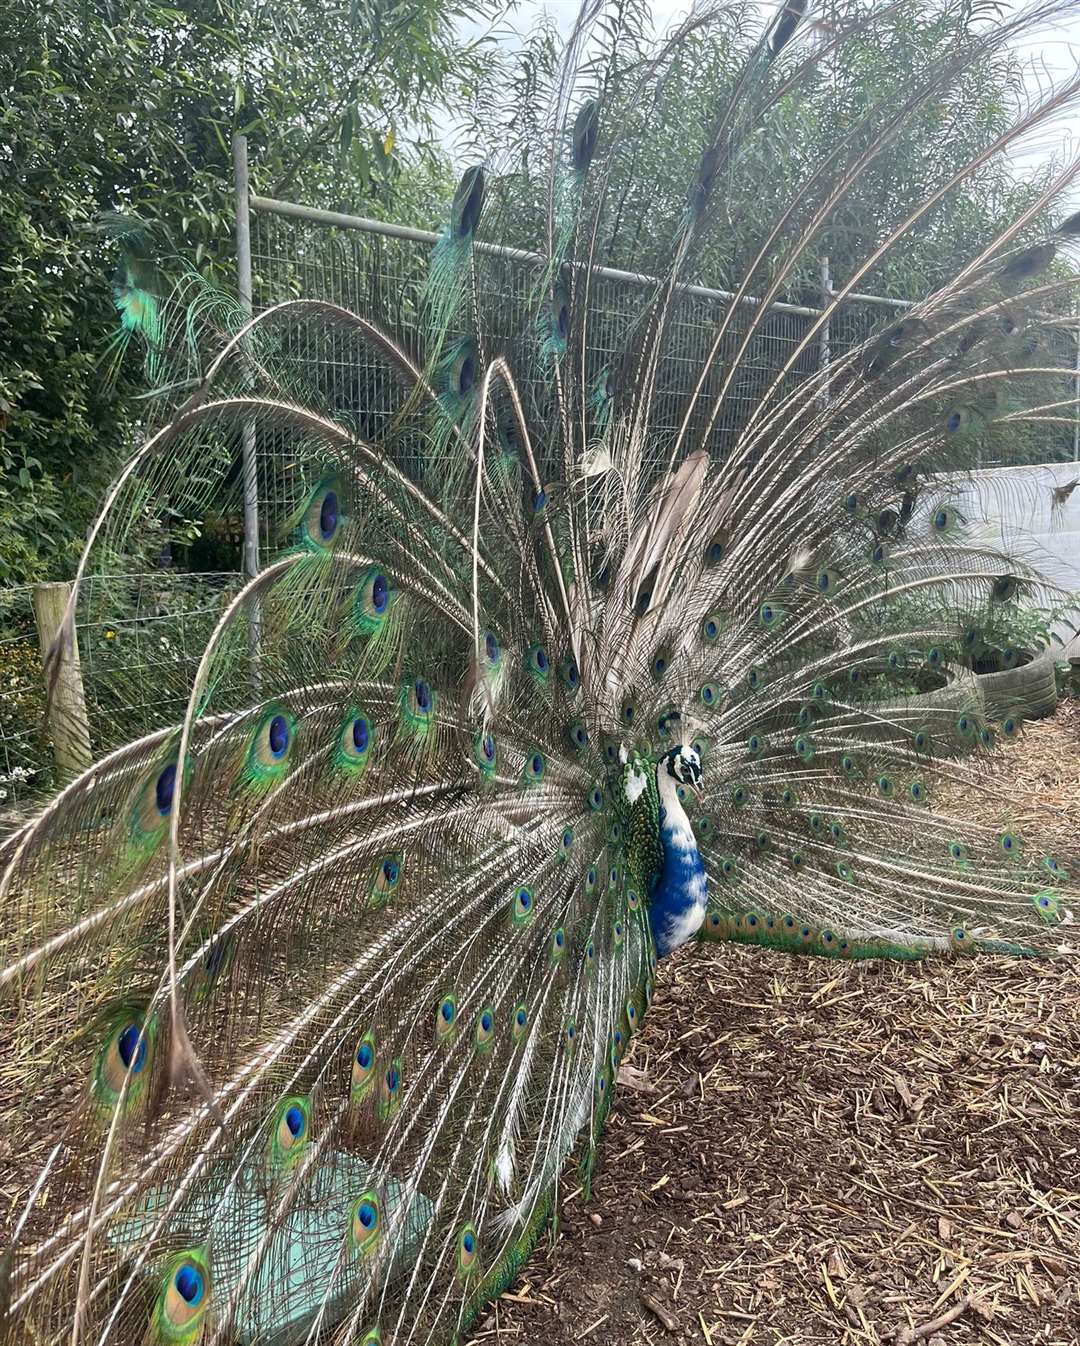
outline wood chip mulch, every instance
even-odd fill
[[[1022,735],[990,756],[979,758],[978,782],[981,789],[973,790],[970,783],[946,785],[933,799],[935,808],[996,827],[1008,826],[1020,831],[1027,843],[1057,855],[1075,871],[1080,863],[1080,696],[1063,698],[1052,718],[1026,723]]]
[[[558,1238],[543,1244],[472,1336],[476,1346],[509,1343],[704,1346],[912,1346],[1080,1346],[1080,966],[1071,958],[1054,963],[978,957],[913,964],[841,963],[744,947],[694,944],[665,962],[652,1009],[623,1067],[591,1200],[586,1202],[570,1168],[564,1181]],[[1075,864],[1080,854],[1080,703],[1072,698],[1005,752],[999,773],[1012,801],[986,800],[981,821],[1021,824],[1028,840]]]

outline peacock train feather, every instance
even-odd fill
[[[880,231],[824,316],[809,322],[785,370],[761,374],[771,305],[796,291],[817,239],[909,120],[955,96],[967,70],[1055,14],[1053,3],[978,29],[950,58],[914,75],[903,102],[885,98],[805,170],[691,352],[672,319],[684,287],[726,236],[725,184],[754,160],[762,128],[854,31],[816,28],[796,0],[777,12],[693,148],[694,169],[663,240],[639,230],[632,311],[616,328],[599,326],[594,264],[652,189],[589,45],[606,7],[592,0],[573,29],[545,127],[545,215],[524,261],[526,302],[513,312],[479,271],[510,218],[528,218],[518,174],[468,170],[431,263],[420,345],[326,301],[293,298],[239,328],[224,320],[195,395],[131,458],[94,523],[75,582],[142,552],[179,497],[229,504],[243,435],[277,446],[290,467],[266,530],[278,549],[222,610],[198,660],[142,694],[180,707],[174,722],[114,749],[0,842],[0,984],[6,1028],[4,1124],[40,1172],[5,1259],[2,1310],[16,1339],[124,1346],[149,1343],[454,1342],[516,1274],[551,1217],[567,1158],[589,1186],[621,1062],[673,949],[701,937],[831,958],[1076,954],[1075,856],[1041,856],[1017,830],[991,831],[959,805],[1022,717],[962,692],[927,701],[916,690],[981,651],[1005,649],[1015,605],[1058,606],[1065,600],[1023,555],[1004,555],[978,541],[961,481],[987,444],[1073,411],[1072,352],[1059,341],[1059,318],[1072,312],[1077,219],[1038,231],[1080,165],[1057,165],[1021,220],[972,248],[953,276],[819,373],[804,368],[837,304],[930,213],[948,209],[985,162],[981,152]],[[647,59],[624,60],[635,108],[655,109],[712,16],[703,6]],[[336,369],[380,369],[370,409],[347,382],[315,388],[297,352],[318,332],[334,336]],[[1078,78],[1021,110],[1000,154],[1077,102]],[[157,340],[134,273],[122,290],[124,318]],[[672,417],[671,368],[685,394]]]

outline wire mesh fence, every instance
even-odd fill
[[[256,207],[251,218],[253,301],[256,312],[290,297],[320,298],[375,319],[413,351],[422,348],[422,291],[431,243],[385,235],[372,230],[329,225],[290,206],[289,216]],[[660,369],[651,427],[650,453],[657,463],[667,462],[669,444],[687,414],[704,417],[746,336],[751,309],[730,326],[717,359],[709,363],[706,357],[726,307],[725,299],[696,293],[679,295],[671,319],[669,349]],[[793,384],[820,368],[821,334],[808,335],[818,312],[796,305],[777,305],[759,325],[741,359],[709,443],[721,455],[738,435],[765,388],[791,362],[783,382]],[[318,397],[332,399],[337,410],[355,423],[368,414],[372,433],[381,428],[379,407],[387,404],[389,372],[379,359],[329,326],[318,332],[305,327],[287,353]],[[540,271],[531,259],[477,253],[474,288],[492,325],[492,343],[509,349],[529,331],[529,305]],[[642,285],[600,274],[589,286],[589,366],[585,375],[590,384],[607,370],[616,375],[632,324],[642,318]],[[273,541],[266,531],[288,493],[289,447],[273,437],[259,438],[260,513],[266,545]],[[876,314],[867,309],[852,318],[842,340],[854,341],[861,316],[864,335]],[[545,390],[535,380],[531,391],[541,400]]]
[[[88,577],[81,589],[76,618],[80,673],[94,759],[125,741],[179,722],[187,702],[187,691],[225,600],[239,587],[239,574],[223,572],[190,574],[166,569],[143,574]],[[0,817],[59,784],[53,742],[56,723],[47,713],[46,679],[34,609],[34,585],[0,590]]]
[[[421,293],[433,236],[340,216],[256,197],[252,198],[251,227],[254,307],[257,311],[291,296],[319,297],[375,319],[409,345],[420,346],[422,316]],[[742,355],[708,447],[722,455],[739,433],[763,392],[783,369],[782,392],[895,320],[909,302],[872,296],[852,296],[831,313],[827,328],[807,338],[821,311],[813,306],[777,304],[769,311]],[[709,299],[700,288],[676,298],[668,350],[660,372],[651,449],[658,461],[667,461],[667,442],[684,417],[727,303],[723,294]],[[305,332],[303,348],[292,352],[321,396],[337,397],[344,414],[361,415],[366,407],[382,406],[386,369],[329,330],[319,340]],[[476,288],[495,324],[494,340],[509,340],[522,331],[529,297],[537,283],[538,265],[527,258],[500,256],[497,247],[475,255]],[[631,323],[641,315],[641,283],[600,273],[589,289],[589,346],[595,371],[617,360]],[[1080,456],[1080,411],[1075,424],[1062,421],[993,445],[979,465],[986,467],[1070,461]],[[696,395],[701,408],[709,406],[740,348],[753,310],[748,306],[734,320]],[[261,495],[268,505],[281,499],[280,446],[260,445]],[[1063,322],[1059,358],[1069,367],[1077,366],[1077,326]],[[1074,399],[1080,391],[1080,373],[1062,389],[1062,398]]]
[[[232,566],[195,574],[169,568],[142,575],[91,577],[80,594],[78,640],[93,752],[97,756],[124,740],[174,722],[182,712],[190,679],[224,599],[239,586],[245,517],[238,497],[218,524],[225,534],[210,564]],[[818,307],[778,303],[762,318],[744,349],[752,308],[737,314],[713,360],[707,357],[727,304],[727,296],[697,287],[675,299],[668,351],[659,371],[650,452],[658,471],[684,418],[701,428],[724,379],[732,377],[708,444],[713,453],[722,456],[735,441],[765,391],[777,380],[784,391],[837,359],[907,307],[906,303],[865,296],[846,300],[822,326]],[[389,331],[414,354],[422,349],[423,288],[433,236],[253,197],[249,211],[252,303],[256,313],[289,298],[319,298],[369,318]],[[45,690],[30,587],[0,592],[0,813],[56,783],[45,713]],[[367,347],[333,324],[297,324],[280,353],[317,400],[368,438],[377,438],[390,412],[392,372]],[[511,343],[529,329],[526,317],[538,278],[539,259],[490,246],[476,254],[475,283],[486,311],[494,315],[494,341]],[[589,379],[614,370],[642,309],[643,279],[600,271],[589,284]],[[264,557],[280,547],[280,521],[304,489],[303,465],[289,436],[262,432],[255,435],[259,554]],[[1080,428],[1063,418],[984,459],[983,466],[1071,461],[1080,456]],[[1076,365],[1077,332],[1067,323],[1061,330],[1066,365]],[[1080,372],[1063,395],[1080,395]]]

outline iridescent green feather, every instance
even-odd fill
[[[475,235],[482,213],[485,190],[485,173],[481,165],[466,169],[459,182],[452,202],[450,219],[431,251],[424,291],[425,316],[438,339],[450,329],[463,302]]]
[[[147,1333],[147,1340],[157,1346],[193,1346],[201,1340],[207,1316],[212,1307],[212,1284],[210,1270],[209,1250],[205,1244],[173,1254],[161,1275],[160,1286]]]
[[[96,1107],[106,1118],[119,1105],[127,1115],[139,1108],[145,1101],[153,1071],[158,1028],[156,1016],[145,1017],[145,1011],[137,1006],[119,1006],[113,1011],[105,1025],[101,1037],[102,1043],[94,1064],[90,1086],[91,1096]]]

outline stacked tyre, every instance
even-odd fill
[[[1046,648],[1036,652],[1023,651],[1015,667],[993,672],[973,674],[985,700],[985,710],[988,718],[998,720],[1008,714],[1015,714],[1023,719],[1042,718],[1053,714],[1057,706],[1058,695],[1053,652]]]

